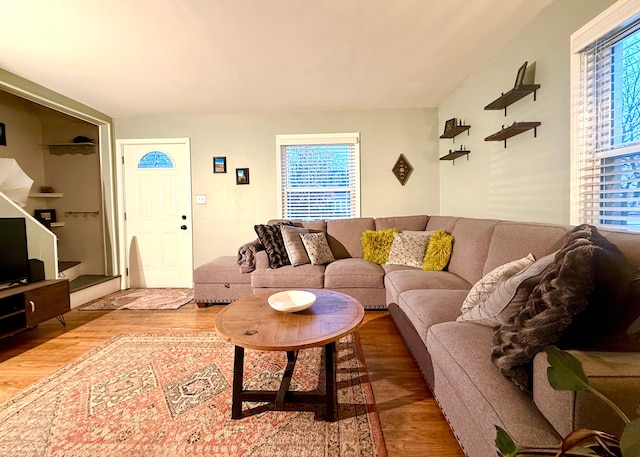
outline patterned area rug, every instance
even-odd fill
[[[114,293],[98,301],[86,305],[80,308],[82,310],[104,310],[127,309],[177,309],[193,300],[193,289],[165,288],[154,288],[152,289],[128,289]]]
[[[371,390],[357,336],[350,335],[337,342],[337,409],[339,420],[331,423],[324,422],[324,405],[310,405],[306,411],[275,411],[267,404],[245,404],[241,420],[230,419],[233,346],[214,333],[169,335],[122,335],[89,352],[45,379],[0,405],[0,456],[129,457],[251,456],[255,457],[292,456],[298,457],[385,456],[386,452]],[[286,364],[285,353],[247,350],[245,354],[245,389],[276,389]],[[300,351],[292,383],[292,389],[311,390],[318,386],[322,355],[321,348]]]

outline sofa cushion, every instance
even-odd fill
[[[600,430],[620,437],[624,424],[618,415],[607,405],[589,391],[562,391],[554,390],[549,383],[547,375],[548,362],[546,353],[542,352],[536,355],[533,365],[533,397],[535,404],[555,429],[563,436],[576,429],[583,428]],[[630,417],[635,417],[638,406],[637,394],[640,390],[640,352],[621,353],[568,351],[581,362],[583,370],[589,380],[589,384],[609,398]]]
[[[567,234],[572,228],[567,226],[536,223],[504,222],[499,222],[495,227],[491,240],[486,261],[483,270],[484,274],[503,264],[532,254],[537,260],[545,256],[560,249],[564,242]]]
[[[430,216],[428,221],[426,229],[434,231],[437,230],[444,230],[450,233],[452,232],[456,224],[460,218],[459,217],[443,216]]]
[[[325,267],[324,265],[316,265],[307,264],[294,267],[290,265],[275,269],[268,268],[256,269],[251,275],[251,284],[253,288],[323,288]]]
[[[399,230],[395,228],[388,228],[390,229],[378,230],[365,230],[362,235],[361,239],[364,259],[377,264],[383,264],[387,262],[390,250],[393,243],[395,233]]]
[[[346,259],[339,259],[327,265],[325,272],[324,287],[329,289],[350,288],[384,288],[384,270],[378,265],[363,259],[355,258],[348,258]]]
[[[440,323],[453,321],[459,314],[459,307],[467,292],[466,290],[438,290],[429,289],[425,290],[411,290],[401,293],[397,303],[399,307],[409,319],[420,337],[426,344],[427,332],[431,326]]]
[[[388,272],[384,278],[384,282],[387,298],[387,303],[394,303],[398,304],[399,297],[402,292],[413,290],[426,289],[439,289],[462,290],[468,291],[472,285],[463,279],[452,273],[444,271],[440,272],[428,271],[413,269],[404,269]],[[464,297],[458,304],[460,306]]]
[[[457,322],[472,321],[479,324],[491,326],[497,326],[508,323],[512,316],[525,304],[534,288],[538,285],[547,269],[553,261],[555,253],[544,257],[500,284],[496,288],[484,301],[459,317]]]
[[[354,257],[363,258],[363,252],[361,238],[365,230],[375,230],[374,218],[351,218],[349,219],[335,219],[327,221],[327,237],[332,253],[336,259]]]
[[[221,256],[194,269],[194,283],[237,284],[251,284],[251,274],[244,274],[240,271],[236,261],[236,257],[232,256]]]
[[[309,229],[300,227],[281,226],[281,232],[286,251],[289,257],[290,264],[293,266],[297,266],[310,263],[310,261],[300,236],[301,233],[309,233]]]
[[[448,270],[458,275],[473,285],[485,274],[484,268],[486,261],[489,247],[497,221],[493,220],[481,219],[461,218],[456,223],[454,229],[450,232],[454,237],[454,247],[449,264]],[[528,253],[511,259],[520,258]]]
[[[515,260],[500,266],[488,273],[472,287],[461,308],[461,313],[466,313],[476,306],[484,303],[497,287],[500,284],[507,280],[533,263],[535,259],[531,253],[521,259]]]
[[[396,228],[403,231],[408,230],[412,230],[421,231],[425,230],[428,219],[429,221],[429,216],[425,215],[417,215],[413,216],[405,216],[389,217],[375,218],[375,226],[376,230],[382,230],[392,228]]]
[[[593,337],[592,344],[590,349],[607,351],[622,352],[640,352],[640,269],[635,269],[631,274],[627,295],[623,301],[623,305],[617,314],[613,316],[610,322],[603,322],[602,331]]]
[[[430,271],[443,271],[447,266],[451,257],[454,240],[454,236],[443,230],[437,230],[428,237],[428,242],[422,264],[422,269]]]
[[[418,268],[422,267],[428,243],[430,239],[430,235],[425,232],[418,234],[407,232],[395,233],[393,237],[393,241],[389,255],[386,263],[404,265],[410,266]]]
[[[626,294],[629,280],[629,267],[623,254],[593,227],[585,224],[574,228],[540,282],[534,289],[526,303],[514,316],[512,321],[497,328],[495,334],[495,345],[492,351],[492,359],[504,375],[523,389],[529,389],[529,379],[530,363],[535,355],[549,345],[557,343],[562,347],[580,347],[588,342],[592,335],[596,333],[608,314],[616,312]]]
[[[269,264],[271,268],[278,268],[285,265],[289,265],[289,259],[282,236],[280,227],[283,225],[292,225],[292,222],[280,222],[276,224],[259,224],[254,226],[254,229],[261,243],[264,247],[269,260]]]
[[[470,426],[456,432],[473,433],[483,437],[495,437],[495,425],[502,426],[521,446],[544,445],[554,445],[559,443],[559,436],[538,410],[529,395],[507,380],[492,363],[490,357],[493,333],[491,328],[467,323],[446,322],[431,326],[426,343],[431,355],[435,373],[434,386],[434,394],[439,401],[448,403],[450,397],[463,398],[467,411],[462,412],[445,409],[445,414],[455,416],[464,413]],[[494,441],[484,438],[482,452],[475,448],[473,455],[496,455]]]

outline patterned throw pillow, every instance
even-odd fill
[[[488,273],[482,278],[472,287],[464,301],[461,308],[461,313],[464,314],[480,304],[485,302],[498,285],[533,263],[535,260],[534,255],[531,254],[521,259],[516,260],[500,266]]]
[[[388,258],[387,264],[404,265],[418,268],[422,268],[423,260],[425,256],[427,245],[429,241],[429,235],[416,235],[404,233],[395,233],[393,243]]]
[[[289,222],[280,222],[272,225],[255,225],[254,229],[267,254],[270,268],[278,268],[290,264],[289,258],[283,240],[280,227],[283,225],[294,225]]]
[[[312,264],[315,265],[320,265],[336,261],[331,250],[324,232],[317,233],[299,234]]]
[[[454,237],[444,230],[436,230],[429,238],[425,256],[423,261],[422,268],[429,271],[441,271],[445,269],[449,262],[452,252]]]
[[[364,259],[377,264],[383,264],[387,262],[394,239],[394,234],[398,232],[398,230],[394,228],[381,230],[365,230],[362,235],[361,240],[363,248],[363,257]]]
[[[492,293],[486,297],[484,301],[457,318],[457,322],[472,321],[479,324],[493,327],[507,323],[514,314],[524,305],[532,291],[541,280],[548,266],[552,263],[556,253],[555,252],[542,258],[498,284]]]
[[[291,265],[296,266],[311,263],[303,244],[300,235],[302,233],[309,233],[309,229],[299,227],[281,226],[281,231],[284,243]]]

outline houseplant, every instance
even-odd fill
[[[549,365],[547,372],[549,382],[553,389],[575,391],[583,390],[591,392],[612,408],[625,424],[623,432],[619,438],[601,431],[582,429],[575,430],[565,437],[558,447],[537,447],[519,448],[506,431],[497,425],[496,445],[498,449],[498,456],[504,457],[548,455],[560,457],[571,456],[640,457],[640,418],[631,419],[614,403],[591,385],[582,368],[581,362],[567,352],[559,349],[554,346],[550,346],[545,349]]]

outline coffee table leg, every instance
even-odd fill
[[[284,372],[280,387],[277,393],[275,403],[275,409],[282,410],[284,406],[284,400],[290,386],[291,381],[297,358],[298,351],[287,351],[287,358],[288,362]]]
[[[233,379],[232,394],[232,411],[231,415],[232,419],[240,419],[242,414],[242,405],[241,394],[243,387],[243,375],[244,353],[244,348],[240,346],[235,346]]]
[[[326,345],[325,346],[325,389],[326,415],[325,419],[330,422],[334,421],[334,400],[336,396],[335,376],[336,378],[334,359],[334,352],[336,348],[335,341]]]

